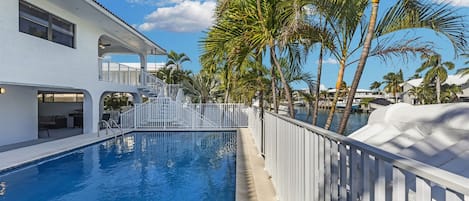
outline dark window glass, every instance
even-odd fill
[[[20,18],[20,27],[19,25],[20,32],[27,33],[31,35],[46,39],[48,39],[48,28],[44,26],[42,26],[26,19],[22,18]]]
[[[42,38],[64,45],[71,47],[74,47],[74,33],[75,25],[38,8],[34,7],[34,6],[22,1],[20,1],[19,31],[25,33]]]
[[[75,46],[74,45],[74,25],[61,19],[54,16],[52,18],[52,26],[53,30],[52,35],[52,41],[71,47]]]

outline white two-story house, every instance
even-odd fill
[[[167,54],[165,50],[98,3],[92,0],[2,0],[0,4],[0,38],[2,39],[0,53],[0,146],[25,141],[37,139],[41,118],[55,116],[56,119],[48,119],[49,123],[64,126],[78,126],[83,128],[83,133],[91,133],[98,131],[98,123],[101,117],[103,96],[111,92],[123,92],[132,94],[138,102],[140,96],[138,88],[145,84],[145,74],[148,55],[162,55]],[[102,64],[102,58],[110,54],[129,54],[138,55],[140,59],[140,68],[133,69],[125,68],[113,69],[111,74]],[[77,114],[82,114],[82,123],[72,122],[71,117]],[[58,116],[66,119],[64,123],[58,120]]]

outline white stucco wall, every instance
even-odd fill
[[[37,139],[38,128],[37,125],[37,102],[36,97],[37,91],[31,87],[27,87],[4,85],[0,85],[2,87],[6,89],[6,94],[0,94],[0,146],[24,141]]]
[[[75,24],[75,49],[20,32],[19,31],[19,4],[17,0],[8,0],[6,1],[0,1],[0,8],[2,8],[2,12],[0,12],[0,37],[2,40],[0,51],[0,85],[5,84],[14,85],[29,86],[34,87],[39,90],[56,90],[79,89],[85,93],[85,100],[90,102],[84,103],[84,133],[97,132],[97,123],[99,120],[99,99],[104,92],[121,92],[138,93],[136,86],[129,86],[99,81],[98,77],[99,73],[98,68],[98,40],[102,34],[112,37],[112,33],[108,33],[100,27],[82,17],[73,14],[44,0],[28,0],[28,2],[70,22]],[[1,112],[0,118],[5,119],[11,116]],[[36,98],[29,97],[28,103],[34,100],[35,105],[37,106]],[[38,126],[35,124],[26,124],[27,128]],[[14,108],[11,104],[20,104],[11,102],[10,105],[3,107]],[[6,128],[1,127],[0,132],[7,132]],[[37,108],[34,114],[37,116]],[[25,121],[21,123],[25,126]]]

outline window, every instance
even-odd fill
[[[83,102],[84,96],[84,94],[80,93],[63,93],[45,92],[40,92],[37,97],[39,102],[44,103],[55,103],[59,102],[64,103],[71,103],[76,102],[78,103]]]
[[[75,25],[65,20],[51,14],[43,10],[23,1],[20,1],[19,10],[19,31],[25,33],[41,38],[61,44],[70,47],[74,48]]]

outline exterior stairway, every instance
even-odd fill
[[[155,76],[147,72],[143,72],[144,76],[145,84],[138,87],[139,91],[144,95],[147,97],[152,98],[161,97],[161,96],[165,97],[169,97],[173,100],[175,100],[177,92],[180,87],[180,85],[176,84],[168,84],[161,80]]]

